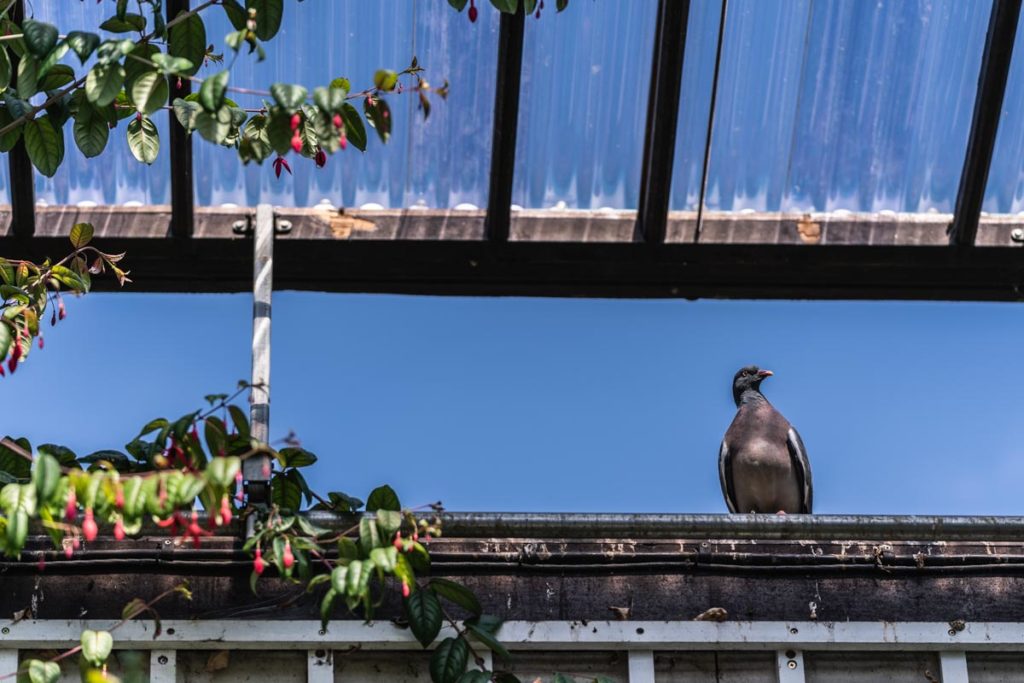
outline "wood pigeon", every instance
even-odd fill
[[[722,490],[729,510],[733,513],[812,513],[812,480],[809,462],[802,440],[796,430],[768,401],[759,390],[761,382],[774,373],[749,365],[739,370],[733,379],[733,394],[738,410],[721,443],[719,458],[719,471]]]

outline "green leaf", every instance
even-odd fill
[[[338,539],[338,549],[339,561],[348,563],[359,558],[359,548],[354,539],[344,536]]]
[[[458,583],[447,579],[439,578],[432,578],[429,585],[438,595],[456,604],[477,616],[482,613],[482,608],[477,598],[473,592],[464,586]]]
[[[182,73],[186,75],[194,75],[204,62],[208,43],[205,26],[203,21],[199,14],[191,14],[188,18],[172,27],[170,31],[170,43],[168,51],[171,56],[185,59],[192,63],[192,67]]]
[[[297,511],[301,508],[302,496],[302,487],[293,475],[298,473],[291,471],[283,473],[279,473],[273,477],[271,489],[273,503],[285,510]]]
[[[458,679],[465,671],[469,653],[467,644],[463,639],[445,638],[431,656],[429,667],[433,683],[456,683]]]
[[[162,73],[153,71],[141,75],[134,82],[132,89],[132,98],[138,111],[146,115],[150,115],[161,108],[167,101],[169,93],[167,80]]]
[[[27,55],[19,62],[17,74],[17,94],[22,100],[27,100],[33,96],[38,90],[38,72],[39,64],[37,59]]]
[[[167,75],[180,74],[191,74],[194,70],[194,65],[192,61],[186,58],[173,56],[158,52],[152,56],[151,60]]]
[[[20,124],[0,137],[0,152],[9,152],[21,137],[23,132],[24,125]],[[5,107],[0,107],[0,127],[5,127],[13,122],[15,118],[11,115],[10,106],[8,103]],[[4,97],[5,103],[15,98]]]
[[[48,115],[26,122],[24,133],[25,147],[30,159],[39,172],[48,177],[54,176],[64,157],[64,143],[62,130],[53,126]]]
[[[394,533],[400,529],[402,522],[402,516],[400,512],[389,510],[378,510],[376,514],[377,524],[381,534],[385,539],[389,539]]]
[[[481,628],[470,622],[466,622],[465,627],[472,636],[483,643],[493,652],[503,659],[508,660],[510,655],[507,649],[489,632]]]
[[[491,679],[490,673],[478,670],[472,670],[466,672],[458,679],[458,683],[490,683]]]
[[[12,74],[12,66],[6,48],[0,46],[0,91],[5,89],[10,85]]]
[[[156,54],[159,54],[159,50],[155,45],[147,44],[142,44],[134,48],[127,57],[124,62],[125,72],[124,89],[130,99],[136,80],[145,74],[155,71],[154,67],[149,63]]]
[[[491,0],[491,4],[496,8],[505,13],[514,14],[518,8],[519,0]]]
[[[552,679],[552,683],[576,683],[575,678],[567,674],[561,673],[555,673]]]
[[[333,612],[334,604],[339,594],[334,588],[327,590],[321,602],[320,608],[321,622],[321,628],[325,630]]]
[[[6,359],[12,342],[12,336],[9,325],[3,322],[0,322],[0,360]]]
[[[374,84],[376,88],[386,91],[391,91],[395,89],[398,81],[398,76],[396,72],[389,70],[382,69],[376,71],[374,77]]]
[[[367,121],[377,132],[379,137],[383,143],[387,142],[391,135],[392,119],[390,108],[386,101],[382,98],[377,98],[373,99],[373,104],[370,104],[370,98],[364,99],[364,111]]]
[[[424,648],[428,647],[436,638],[443,624],[443,613],[441,605],[435,594],[431,589],[413,591],[404,601],[405,613],[412,633]]]
[[[40,59],[44,58],[55,46],[59,36],[57,27],[43,22],[28,19],[23,22],[22,29],[25,43],[31,53]]]
[[[341,114],[345,127],[345,131],[348,141],[354,146],[361,151],[365,151],[367,144],[367,134],[361,118],[353,105],[347,103],[342,107]]]
[[[538,0],[524,0],[524,13],[528,16],[534,13],[537,8]]]
[[[359,538],[360,546],[365,554],[369,554],[372,549],[383,546],[375,520],[369,518],[364,516],[360,520],[360,534]]]
[[[0,472],[5,472],[20,480],[27,480],[30,476],[31,462],[15,451],[5,446],[0,441]],[[14,439],[8,436],[5,439],[9,439],[18,445],[24,452],[28,453],[32,452],[31,444],[27,439],[23,438]]]
[[[382,548],[375,548],[370,553],[370,558],[374,565],[378,567],[386,573],[393,573],[397,564],[398,554],[398,549],[392,546]]]
[[[86,80],[85,91],[89,101],[99,106],[105,106],[114,101],[120,91],[125,79],[125,70],[118,62],[108,64],[97,64],[90,70]]]
[[[82,655],[86,660],[93,665],[98,667],[102,666],[109,656],[113,646],[113,639],[110,633],[106,631],[95,631],[87,629],[83,631],[81,635]]]
[[[287,447],[278,451],[279,459],[283,467],[294,467],[298,468],[313,465],[317,460],[316,455],[302,448],[296,447]]]
[[[72,467],[76,465],[77,455],[70,449],[66,447],[53,444],[42,444],[38,446],[37,451],[40,454],[46,454],[55,458],[59,465],[63,466]]]
[[[194,101],[190,101],[180,98],[175,98],[172,104],[175,116],[184,129],[188,132],[191,132],[197,128],[199,115],[204,112],[200,104]]]
[[[111,17],[98,26],[102,30],[112,33],[121,33],[144,32],[147,23],[145,17],[139,14],[131,13],[126,13],[123,18]]]
[[[455,9],[460,12],[464,9],[467,4],[468,0],[448,0],[449,5]]]
[[[331,113],[340,112],[342,107],[345,103],[347,91],[343,88],[333,87],[327,88],[319,87],[314,90],[313,97],[315,104],[326,113]]]
[[[73,128],[74,139],[79,149],[85,157],[89,158],[97,156],[104,151],[109,138],[109,125],[105,115],[98,110],[89,101],[84,101],[79,104]]]
[[[299,109],[305,100],[307,95],[307,89],[299,85],[280,83],[275,83],[270,86],[270,91],[275,100],[279,105],[290,113]]]
[[[36,488],[38,499],[45,502],[49,501],[57,489],[61,475],[60,466],[56,458],[47,454],[37,454],[34,463],[32,475],[33,482]]]
[[[239,31],[246,29],[246,24],[248,16],[246,9],[236,0],[222,0],[222,5],[229,21],[235,29]]]
[[[561,12],[565,10],[568,6],[570,0],[556,0],[556,8],[557,12]]]
[[[70,240],[74,248],[77,249],[84,247],[90,242],[94,234],[94,229],[92,225],[88,223],[76,223],[72,228],[70,234]]]
[[[246,0],[245,5],[246,9],[256,9],[256,27],[255,32],[258,38],[263,41],[268,41],[276,35],[280,28],[283,12],[283,0]]]
[[[373,574],[373,566],[372,562],[356,560],[348,564],[345,580],[346,595],[350,597],[363,597],[368,594],[369,586],[369,582]]]
[[[141,118],[132,119],[127,128],[127,138],[130,150],[136,159],[147,164],[152,164],[157,158],[159,150],[159,136],[156,126],[146,115]]]
[[[199,98],[199,102],[207,112],[215,112],[220,109],[224,101],[225,93],[229,79],[229,71],[225,70],[205,79],[200,87]]]
[[[28,674],[30,683],[57,683],[61,674],[60,666],[55,662],[47,662],[33,659],[28,661]]]
[[[366,510],[370,512],[375,512],[379,510],[386,510],[401,511],[401,505],[398,497],[394,490],[388,485],[383,485],[373,490],[368,497],[366,504]]]
[[[79,57],[81,64],[85,63],[100,44],[100,37],[95,33],[79,31],[72,31],[67,35],[66,42],[71,49]]]
[[[46,91],[55,90],[75,81],[75,74],[72,68],[66,65],[61,64],[57,64],[47,71],[45,75],[39,81],[37,86],[40,91]]]

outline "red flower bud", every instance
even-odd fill
[[[42,335],[40,334],[37,341],[38,347],[41,351],[44,347],[44,339]]]
[[[88,541],[94,541],[98,534],[98,527],[93,516],[93,511],[90,507],[85,510],[85,516],[82,525],[82,531],[84,538]]]
[[[78,537],[77,536],[73,538],[72,545],[73,549],[78,550],[80,547],[80,541]]]
[[[403,598],[407,598],[410,596],[411,590],[409,585],[404,579],[402,582],[402,592]]]
[[[119,509],[123,509],[125,501],[124,500],[124,492],[122,487],[118,487],[115,493],[115,499],[114,503],[115,507]]]
[[[45,556],[40,552],[39,557],[37,564],[37,571],[42,572],[45,568]]]
[[[327,155],[323,149],[319,149],[315,157],[315,163],[318,168],[322,168],[326,165],[327,159]]]
[[[260,547],[256,548],[254,563],[253,561],[253,570],[257,575],[261,575],[265,568],[265,564],[262,558],[262,555]]]
[[[299,113],[294,113],[290,120],[290,124],[291,130],[296,131],[301,123],[301,117]]]
[[[418,531],[414,530],[412,537],[412,539],[414,542],[419,540],[419,538]]]
[[[271,475],[271,466],[269,461],[265,461],[262,466],[262,470],[261,470],[263,478],[269,479]]]
[[[290,175],[292,172],[288,163],[283,157],[279,156],[273,161],[273,167],[277,178],[280,178],[282,170],[286,170]],[[234,430],[232,429],[231,437],[234,435]]]
[[[297,153],[301,153],[303,148],[303,144],[301,136],[297,133],[292,137],[291,142],[291,146],[293,150]]]
[[[339,144],[341,149],[344,150],[347,148],[347,138],[343,130],[339,137]]]
[[[125,532],[122,520],[118,519],[115,523],[114,527],[113,532],[115,539],[119,541],[125,539]]]
[[[12,355],[8,362],[7,366],[9,371],[12,375],[16,370],[17,366],[17,362],[16,358]]]
[[[73,555],[74,550],[72,545],[68,544],[64,546],[64,553],[66,558],[70,560]]]
[[[397,550],[401,551],[403,548],[401,533],[402,532],[398,531],[393,541],[393,545]]]
[[[72,487],[69,492],[65,510],[65,519],[68,521],[73,521],[77,515],[77,500],[75,491]]]
[[[295,559],[290,545],[290,541],[286,540],[282,556],[282,560],[283,566],[287,569],[291,569],[294,565]]]
[[[58,299],[58,320],[64,320],[66,316],[66,311],[63,299]]]
[[[332,122],[335,128],[342,128],[343,124],[342,118],[339,113],[333,116]]]
[[[474,0],[470,0],[470,7],[468,11],[468,15],[469,19],[472,23],[475,23],[478,17],[478,11],[475,5]]]
[[[230,524],[232,517],[232,511],[228,496],[224,495],[221,501],[220,516],[222,524]]]
[[[0,365],[0,377],[2,377],[6,376],[6,374],[4,370],[2,365]]]

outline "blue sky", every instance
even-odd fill
[[[754,362],[777,373],[762,386],[766,395],[801,431],[812,461],[819,513],[1019,514],[1024,466],[1024,402],[1015,352],[1024,336],[1024,313],[1008,304],[487,299],[338,295],[277,292],[274,301],[271,433],[283,437],[291,428],[320,459],[308,476],[319,491],[340,490],[361,496],[378,483],[392,483],[408,506],[440,499],[452,510],[725,512],[715,469],[719,441],[734,412],[729,389],[734,371]],[[125,293],[70,300],[68,320],[46,332],[46,348],[0,385],[4,432],[69,446],[80,452],[123,446],[151,417],[179,415],[200,405],[205,393],[228,391],[249,373],[251,297],[244,295],[146,295]]]

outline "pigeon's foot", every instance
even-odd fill
[[[785,516],[787,513],[783,510],[779,510],[776,514],[778,515]]]

